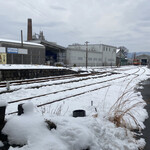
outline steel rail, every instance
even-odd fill
[[[61,92],[72,90],[82,88],[84,87],[98,84],[111,81],[114,80],[115,80],[126,77],[129,75],[136,75],[137,77],[137,74],[135,74],[141,70],[139,68],[137,71],[131,74],[126,75],[119,77],[118,77],[111,79],[103,81],[97,82],[98,83],[93,83],[86,85],[78,87],[76,87],[64,90],[53,92],[40,95],[36,96],[23,99],[12,101],[8,102],[8,104],[16,103],[18,102],[27,100],[32,99],[39,97],[48,96],[46,95],[55,94]],[[95,91],[106,87],[110,86],[110,83],[109,85],[103,86],[102,87],[91,90],[90,90],[83,92],[73,95],[63,98],[58,99],[53,101],[44,103],[39,105],[36,106],[39,107],[40,107],[50,104],[64,100],[69,98],[78,96],[84,94],[88,93],[89,92]],[[14,112],[8,113],[8,115],[13,114],[18,112],[16,111]]]
[[[87,77],[80,79],[67,81],[55,83],[41,85],[33,86],[31,86],[23,89],[29,89],[38,88],[46,86],[58,85],[70,83],[77,82],[90,79],[93,78],[91,79],[99,78],[112,75],[113,74],[115,73],[111,73],[109,74],[104,75],[100,74],[99,76],[93,77]],[[20,90],[22,88],[15,88],[15,89],[7,91],[4,91],[0,92],[0,94],[13,92],[14,91]],[[73,78],[68,78],[71,79]],[[54,81],[53,79],[52,81]]]
[[[8,104],[14,103],[22,101],[25,101],[31,99],[40,97],[50,95],[50,94],[54,94],[58,93],[72,90],[81,88],[89,86],[103,83],[114,80],[125,77],[127,76],[122,76],[124,77],[119,77],[107,80],[98,82],[85,85],[81,86],[68,89],[58,91],[54,92],[52,92],[40,95],[26,98],[18,100],[8,102]]]
[[[84,77],[92,75],[103,74],[108,72],[97,72],[95,73],[81,74],[75,74],[69,75],[59,76],[51,77],[39,78],[35,79],[23,80],[19,81],[21,80],[17,81],[11,81],[9,82],[10,86],[21,85],[28,84],[37,83],[46,82],[52,80],[52,81],[56,80],[69,79],[73,78]],[[6,83],[8,82],[1,82],[0,84],[0,88],[5,87],[6,87]]]
[[[57,102],[62,101],[66,99],[67,99],[78,96],[91,92],[102,89],[103,88],[109,87],[111,85],[105,85],[107,86],[102,86],[102,87],[90,90],[76,94],[62,98],[52,101],[48,102],[38,105],[36,106],[39,107],[40,107],[50,104]],[[9,115],[14,114],[19,112],[17,111],[13,112],[6,114]]]

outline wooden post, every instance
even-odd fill
[[[0,124],[3,124],[5,119],[5,114],[6,106],[0,106]]]
[[[8,92],[10,89],[10,84],[8,80],[6,83],[6,88]]]
[[[93,106],[93,101],[91,101],[91,106]]]

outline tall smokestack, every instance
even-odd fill
[[[28,24],[27,31],[28,29],[27,34],[27,41],[33,40],[32,39],[32,19],[29,18],[28,20]]]

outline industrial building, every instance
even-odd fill
[[[76,44],[72,44],[74,45],[69,45],[67,49],[66,56],[66,63],[71,66],[85,66],[86,64],[86,59],[87,61],[87,65],[90,66],[112,66],[116,65],[116,49],[118,48],[113,46],[101,44],[90,44],[86,45]]]
[[[86,49],[86,45],[77,44],[69,45],[68,48],[66,48],[57,44],[53,42],[46,41],[42,31],[39,32],[41,33],[32,35],[32,19],[28,19],[28,23],[27,40],[28,42],[32,42],[41,44],[45,46],[45,63],[50,65],[54,65],[57,63],[63,64],[69,66],[85,66],[86,64],[86,54],[87,56]],[[89,44],[88,47],[88,56],[87,60],[88,66],[101,66],[116,65],[116,47],[108,45],[100,44]]]
[[[116,50],[117,48],[113,46],[102,44],[90,44],[86,45],[76,44],[70,45],[66,48],[57,44],[58,43],[46,41],[42,31],[41,30],[39,34],[32,34],[32,19],[28,19],[27,30],[27,42],[23,42],[23,40],[19,41],[3,40],[2,38],[0,41],[0,64],[41,64],[56,65],[56,63],[59,63],[63,65],[72,66],[87,66],[85,65],[92,66],[112,66],[116,65]]]
[[[0,39],[0,64],[44,64],[55,65],[55,63],[61,63],[68,66],[86,66],[86,55],[87,57],[87,65],[90,66],[112,66],[116,65],[116,47],[102,44],[89,44],[88,47],[86,45],[82,45],[78,44],[69,45],[68,48],[63,47],[51,42],[49,42],[44,39],[38,38],[40,39],[31,38],[33,39],[29,42],[24,42],[18,41],[6,40]]]
[[[57,44],[54,42],[50,42],[46,40],[45,39],[44,34],[43,36],[43,31],[39,31],[41,32],[39,34],[35,33],[36,34],[32,35],[32,19],[28,19],[27,34],[27,40],[28,42],[32,42],[44,45],[45,47],[45,63],[49,65],[55,65],[55,63],[60,62],[64,64],[67,62],[65,62],[66,60],[66,48]]]
[[[116,47],[102,44],[90,44],[89,43],[87,53],[88,51],[88,55],[87,57],[86,49],[86,45],[82,45],[78,44],[69,45],[68,48],[66,48],[57,44],[53,42],[46,41],[42,31],[39,32],[41,33],[32,35],[32,19],[28,19],[28,26],[27,37],[27,41],[41,44],[45,46],[45,63],[50,65],[54,65],[57,63],[64,64],[70,66],[85,66],[87,61],[89,67],[90,66],[100,66],[104,65],[105,66],[112,65],[116,65]],[[85,58],[88,57],[87,59]]]
[[[36,34],[32,36],[32,40],[29,41],[32,42],[41,44],[45,46],[45,63],[49,65],[55,65],[56,62],[63,62],[65,65],[66,61],[65,63],[66,57],[66,48],[57,44],[53,42],[50,42],[46,40],[45,39],[42,31],[41,30],[39,34]]]
[[[45,64],[45,47],[43,45],[39,44],[32,43],[30,42],[26,42],[16,41],[0,39],[0,64]]]
[[[140,55],[136,56],[136,59],[139,60],[140,64],[143,65],[148,65],[150,62],[150,56],[148,55],[142,54],[144,55]]]

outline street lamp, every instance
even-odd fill
[[[87,70],[88,62],[88,43],[90,42],[86,41],[85,44],[86,42],[86,68]]]

